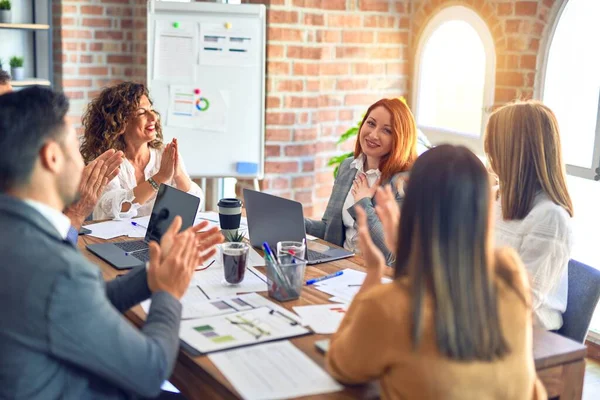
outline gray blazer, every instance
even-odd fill
[[[165,292],[151,294],[148,287],[145,267],[134,270],[125,276],[106,284],[98,267],[91,263],[71,244],[62,240],[53,226],[36,210],[16,198],[0,194],[0,380],[0,399],[110,399],[131,398],[136,396],[153,397],[159,394],[161,384],[170,376],[178,350],[179,342],[178,335],[182,306],[175,298]],[[121,313],[151,296],[152,303],[147,320],[141,331],[132,326]]]
[[[345,229],[342,218],[342,214],[344,203],[351,188],[356,175],[357,169],[350,166],[354,158],[350,157],[342,162],[339,169],[326,210],[321,221],[305,219],[305,226],[307,233],[325,240],[339,246],[343,246],[345,239]],[[385,247],[383,227],[375,211],[375,199],[364,198],[355,203],[348,211],[353,218],[356,219],[356,207],[360,206],[365,209],[371,236],[376,246],[381,250],[385,257],[387,265],[392,265],[395,260],[393,254]],[[408,175],[408,172],[396,173],[389,182],[382,182],[382,184],[390,183],[398,204],[400,206],[402,202],[404,194],[397,191],[397,182],[400,177]]]

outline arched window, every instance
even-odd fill
[[[555,19],[555,23],[549,31],[540,55],[542,60],[541,93],[541,98],[555,113],[559,124],[564,161],[567,165],[567,182],[574,208],[573,228],[574,242],[571,258],[578,260],[596,268],[600,268],[600,255],[597,250],[597,229],[600,224],[600,183],[593,180],[596,175],[600,175],[596,170],[600,165],[600,51],[600,25],[597,20],[600,13],[600,1],[580,0],[565,0]],[[598,307],[590,326],[590,337],[600,341],[600,307]]]
[[[493,39],[487,26],[477,13],[468,8],[454,5],[443,10],[433,17],[424,29],[417,46],[413,92],[413,101],[418,126],[434,144],[449,142],[466,145],[477,153],[482,153],[482,135],[490,108],[493,103],[495,63],[495,52]]]
[[[597,19],[600,14],[600,1],[578,0],[568,0],[560,11],[553,31],[549,32],[542,100],[556,113],[561,131],[564,158],[570,174],[591,179],[596,175],[595,169],[600,166],[600,151],[598,139],[600,135],[599,113],[600,83],[600,26]]]

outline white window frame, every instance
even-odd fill
[[[462,6],[450,6],[440,11],[428,22],[419,39],[415,56],[415,70],[412,89],[412,101],[415,111],[415,116],[419,115],[419,91],[421,80],[421,71],[422,53],[426,44],[437,29],[445,22],[460,20],[468,23],[475,29],[483,43],[485,54],[486,63],[485,80],[483,96],[483,108],[480,135],[478,136],[443,128],[423,125],[417,121],[418,126],[433,144],[450,143],[458,145],[463,145],[479,155],[483,155],[483,134],[490,114],[493,109],[495,86],[496,55],[494,41],[489,28],[483,19],[472,9]]]
[[[543,39],[540,48],[540,52],[538,56],[538,68],[539,72],[537,82],[537,88],[534,88],[538,99],[543,99],[546,82],[546,77],[548,65],[548,60],[551,46],[559,23],[562,15],[566,7],[570,0],[565,0],[557,9],[551,20],[552,20],[546,35],[543,35]],[[566,163],[567,174],[587,179],[596,180],[600,180],[600,89],[599,92],[599,102],[596,123],[596,133],[593,146],[594,148],[592,159],[592,164],[591,168],[585,168]]]

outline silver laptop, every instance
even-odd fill
[[[263,243],[267,242],[272,249],[276,249],[277,241],[297,241],[302,242],[306,237],[302,205],[298,202],[244,188],[244,198],[248,222],[248,229],[250,241],[253,247],[261,248]],[[352,252],[339,248],[330,247],[325,251],[319,252],[312,250],[307,248],[307,258],[308,264],[318,264],[353,256]]]
[[[179,215],[182,219],[182,231],[193,225],[199,205],[200,199],[197,197],[167,185],[161,184],[153,208],[144,240],[118,242],[87,245],[87,249],[118,269],[128,269],[145,264],[149,259],[149,243],[154,240],[158,242],[171,224],[175,216]]]

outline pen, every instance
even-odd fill
[[[298,322],[278,310],[271,309],[269,313],[269,314],[273,315],[276,313],[290,321],[290,325],[294,326],[299,324],[298,323]]]
[[[306,280],[306,285],[311,285],[320,281],[332,278],[339,276],[343,274],[343,271],[337,271],[337,272],[317,278],[311,279],[307,281]]]
[[[195,269],[195,271],[200,271],[208,269],[215,261],[215,259],[214,259],[205,267]]]
[[[128,256],[135,253],[146,251],[150,250],[146,248],[145,249],[141,249],[127,252],[125,252],[125,255]]]
[[[132,221],[130,221],[133,226],[136,226],[147,229],[147,227],[136,222]]]

